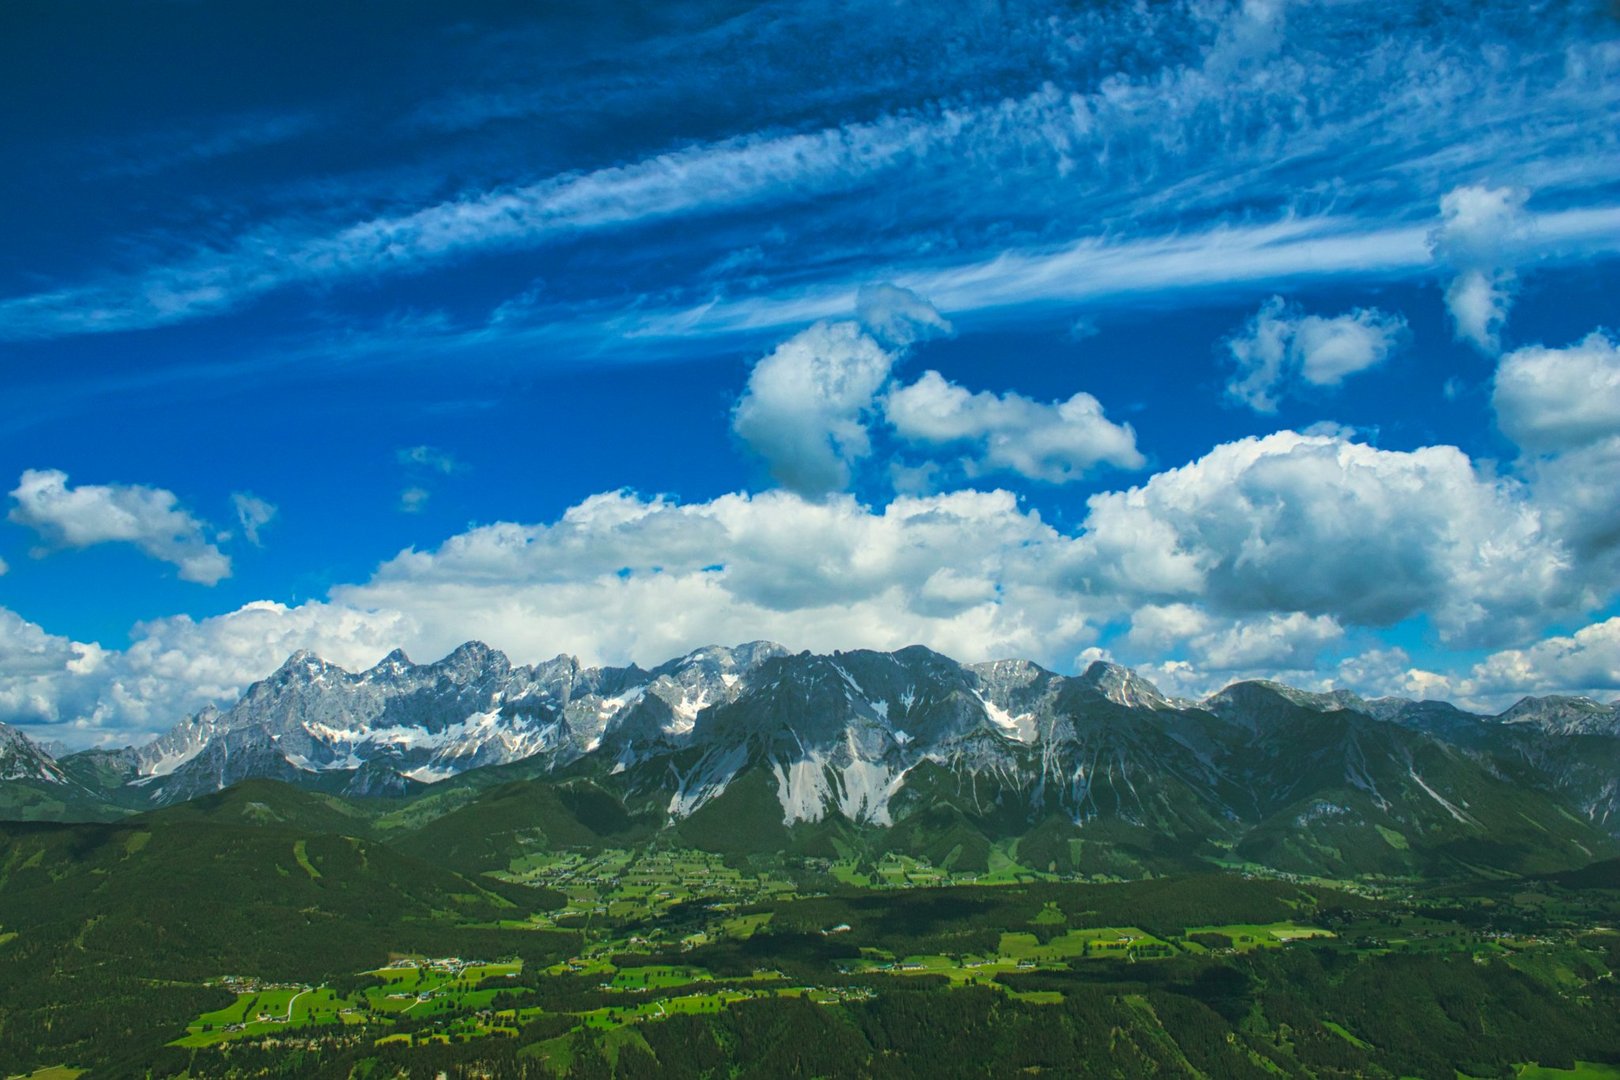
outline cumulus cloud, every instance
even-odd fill
[[[179,506],[178,498],[168,490],[140,485],[83,485],[69,487],[67,474],[59,470],[29,470],[23,473],[16,488],[10,493],[16,504],[9,514],[10,520],[34,529],[44,542],[40,554],[59,548],[81,549],[105,542],[130,543],[148,555],[178,568],[181,579],[211,586],[231,574],[231,560],[210,541],[206,524]]]
[[[166,729],[206,705],[229,702],[299,649],[312,649],[336,663],[356,669],[370,665],[411,634],[407,619],[398,613],[369,611],[316,602],[293,607],[271,602],[254,602],[222,615],[199,620],[181,616],[137,624],[129,648],[117,651],[55,635],[9,610],[0,607],[0,721],[31,727],[49,727],[48,736],[75,744],[139,742]]]
[[[1588,625],[1571,634],[1545,637],[1526,646],[1501,650],[1466,668],[1437,671],[1417,667],[1400,647],[1371,648],[1321,665],[1314,671],[1303,671],[1289,677],[1290,682],[1306,690],[1349,689],[1364,697],[1397,696],[1420,700],[1443,700],[1486,715],[1500,712],[1527,695],[1557,694],[1590,696],[1599,700],[1613,700],[1620,687],[1620,617]],[[1174,661],[1152,667],[1175,692],[1201,696],[1233,679],[1186,662]]]
[[[1079,479],[1102,464],[1134,470],[1145,464],[1130,426],[1109,421],[1096,397],[1082,391],[1062,402],[1040,403],[1017,393],[971,392],[948,381],[936,371],[928,371],[914,383],[891,388],[883,402],[885,417],[901,439],[917,445],[936,447],[964,444],[972,448],[964,463],[970,476],[1001,470],[1053,484]]]
[[[1308,316],[1276,295],[1266,302],[1241,331],[1226,342],[1235,368],[1226,389],[1228,396],[1260,412],[1275,413],[1280,397],[1303,384],[1315,387],[1336,387],[1347,377],[1384,363],[1408,337],[1405,318],[1373,309],[1356,309],[1336,317]]]
[[[1314,670],[1323,650],[1342,641],[1345,631],[1331,615],[1310,616],[1301,612],[1273,613],[1251,618],[1219,617],[1191,604],[1147,605],[1133,613],[1127,640],[1141,655],[1161,657],[1180,652],[1196,670],[1229,676],[1233,672],[1263,672],[1269,674]]]
[[[399,612],[320,602],[291,606],[269,601],[256,601],[224,614],[204,619],[176,616],[140,623],[133,629],[131,646],[106,666],[117,676],[122,693],[132,705],[150,703],[139,715],[145,722],[164,726],[208,702],[232,698],[254,680],[272,671],[292,653],[307,648],[338,664],[355,670],[371,665],[397,645],[411,643],[415,630],[409,617]]]
[[[432,552],[406,552],[382,566],[369,583],[334,590],[333,601],[360,608],[408,612],[426,635],[425,652],[449,648],[471,627],[488,640],[529,658],[568,649],[593,660],[654,662],[703,643],[772,636],[795,648],[894,647],[916,641],[971,658],[1023,652],[1061,663],[1090,633],[1080,603],[1058,591],[1058,561],[1070,542],[1002,491],[897,498],[879,511],[840,495],[819,502],[779,491],[686,505],[619,492],[588,498],[551,525],[496,524],[461,534]]]
[[[1522,189],[1466,185],[1452,189],[1441,199],[1441,224],[1431,235],[1430,244],[1436,259],[1456,272],[1445,292],[1446,305],[1452,317],[1457,337],[1490,354],[1500,349],[1500,335],[1518,287],[1514,266],[1527,244],[1531,220],[1524,209],[1529,193]]]
[[[1568,692],[1572,690],[1594,693],[1620,691],[1620,617],[1583,627],[1570,636],[1555,636],[1542,640],[1527,648],[1499,651],[1473,667],[1469,677],[1459,688],[1463,693],[1475,696],[1509,695],[1515,697],[1527,693]]]
[[[1496,372],[1492,400],[1500,428],[1519,446],[1534,453],[1561,452],[1588,446],[1620,434],[1620,346],[1603,331],[1596,331],[1571,347],[1560,349],[1536,346],[1520,349],[1503,357]]]
[[[929,302],[906,289],[884,284],[864,287],[857,298],[858,321],[820,322],[795,335],[757,363],[733,412],[733,431],[766,463],[778,484],[801,495],[822,496],[847,488],[854,468],[872,452],[870,428],[880,414],[901,441],[922,448],[964,447],[967,451],[960,463],[969,477],[1002,471],[1057,484],[1077,479],[1101,464],[1136,469],[1144,464],[1131,427],[1109,421],[1095,396],[1078,392],[1066,401],[1041,403],[1017,393],[970,392],[931,370],[911,385],[891,384],[891,372],[905,349],[928,337],[950,332],[950,325]],[[918,468],[891,461],[890,470],[899,492],[914,492],[932,487],[939,470],[933,462]]]
[[[1207,692],[1236,677],[1283,674],[1305,687],[1435,695],[1468,682],[1418,670],[1396,649],[1337,656],[1358,630],[1424,614],[1453,642],[1519,644],[1556,613],[1577,611],[1591,600],[1566,549],[1547,529],[1525,485],[1484,474],[1453,447],[1387,452],[1355,442],[1345,433],[1283,433],[1229,443],[1133,488],[1094,496],[1077,532],[1056,530],[1008,491],[966,491],[897,497],[877,508],[845,494],[739,493],[691,504],[615,491],[586,498],[552,522],[495,524],[467,530],[433,549],[401,551],[363,582],[335,587],[326,599],[293,606],[259,603],[210,619],[171,618],[138,625],[121,652],[70,641],[12,617],[0,631],[0,716],[59,725],[76,740],[158,730],[210,701],[226,701],[302,647],[354,669],[367,666],[398,645],[423,658],[441,656],[467,638],[481,638],[525,663],[567,651],[594,663],[654,663],[703,644],[769,637],[795,648],[895,648],[916,641],[967,661],[1021,655],[1062,670],[1101,645],[1105,628],[1129,625],[1109,646],[1140,660],[1169,688]]]
[[[265,500],[247,492],[238,492],[231,495],[231,501],[244,536],[254,545],[260,545],[260,530],[277,515],[277,507]]]
[[[1321,693],[1345,689],[1365,698],[1400,696],[1418,700],[1454,698],[1457,690],[1452,678],[1414,667],[1408,654],[1398,647],[1366,649],[1346,655],[1333,655],[1333,641],[1324,641],[1329,655],[1315,657],[1315,662],[1291,669],[1265,665],[1225,669],[1180,658],[1147,662],[1138,668],[1169,694],[1199,700],[1236,682],[1260,679],[1279,679],[1302,690]]]
[[[1580,559],[1582,572],[1598,591],[1608,592],[1620,585],[1620,486],[1611,479],[1620,475],[1620,435],[1600,440],[1553,455],[1538,456],[1519,463],[1552,530],[1562,537]]]
[[[1620,475],[1620,346],[1600,330],[1566,348],[1524,347],[1501,358],[1492,389],[1492,402],[1501,430],[1524,450],[1517,470],[1527,478],[1551,525],[1582,560],[1586,575],[1599,589],[1611,589],[1620,583],[1620,488],[1611,479]]]
[[[796,648],[898,647],[920,642],[968,660],[1021,654],[1060,667],[1095,638],[1082,601],[1060,589],[1060,559],[1071,542],[1000,490],[896,499],[879,511],[842,495],[817,502],[781,491],[686,505],[619,492],[588,498],[548,525],[496,524],[462,533],[435,550],[404,552],[381,566],[370,582],[335,588],[328,599],[292,607],[260,602],[208,620],[172,617],[136,626],[129,649],[114,653],[28,630],[49,644],[47,660],[0,666],[0,689],[32,705],[10,717],[60,725],[70,740],[161,730],[206,703],[228,701],[299,648],[308,648],[351,669],[367,667],[397,645],[422,658],[442,656],[468,637],[484,640],[525,662],[568,651],[594,663],[655,663],[703,644],[768,637]],[[100,658],[93,679],[69,671],[75,648]]]
[[[789,490],[818,497],[843,489],[849,483],[852,465],[866,457],[871,450],[867,422],[879,390],[887,380],[896,356],[863,330],[857,322],[819,322],[789,339],[756,364],[731,419],[733,430],[749,448],[762,457],[774,479]]]
[[[1092,594],[1149,603],[1198,602],[1221,614],[1288,612],[1331,616],[1346,624],[1381,626],[1427,612],[1447,640],[1474,640],[1518,634],[1553,611],[1575,608],[1591,598],[1570,576],[1568,552],[1544,533],[1540,516],[1518,484],[1480,475],[1466,456],[1452,447],[1429,447],[1409,452],[1384,451],[1338,437],[1285,432],[1223,444],[1187,466],[1162,472],[1138,488],[1093,496],[1078,547],[1083,554],[1073,569],[1080,586]]]
[[[400,511],[406,513],[422,513],[431,497],[431,493],[427,488],[412,485],[406,488],[401,492],[399,502]]]
[[[101,685],[81,682],[94,669],[100,652],[96,646],[76,643],[48,632],[4,608],[0,608],[0,721],[16,724],[41,724],[58,722],[65,715],[92,712],[99,706]],[[81,685],[71,685],[77,678]]]

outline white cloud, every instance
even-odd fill
[[[1169,694],[1199,700],[1236,682],[1254,680],[1278,680],[1302,690],[1321,693],[1345,689],[1365,698],[1398,696],[1416,699],[1446,699],[1455,692],[1451,678],[1413,667],[1408,655],[1399,647],[1370,649],[1338,657],[1330,647],[1327,655],[1316,657],[1302,652],[1300,667],[1279,669],[1268,665],[1224,669],[1179,658],[1143,663],[1138,669]]]
[[[1333,318],[1305,314],[1274,295],[1227,344],[1235,369],[1226,389],[1229,396],[1260,412],[1276,412],[1279,398],[1302,382],[1314,387],[1335,387],[1350,375],[1378,366],[1393,354],[1408,336],[1404,318],[1372,309],[1356,309]]]
[[[1566,451],[1590,445],[1620,434],[1620,346],[1600,330],[1564,350],[1533,345],[1504,355],[1496,372],[1492,400],[1502,431],[1521,447],[1534,453]]]
[[[1472,697],[1489,697],[1500,701],[1530,693],[1566,692],[1611,693],[1620,689],[1620,617],[1586,626],[1569,636],[1552,636],[1524,649],[1505,650],[1491,655],[1473,667],[1468,678],[1459,684],[1459,691]]]
[[[1331,616],[1312,616],[1299,612],[1244,618],[1217,617],[1192,604],[1148,605],[1133,612],[1127,640],[1139,655],[1158,659],[1179,652],[1196,669],[1204,673],[1265,672],[1270,678],[1284,672],[1314,671],[1322,651],[1342,641],[1345,632]]]
[[[568,649],[594,660],[655,662],[700,644],[771,636],[795,648],[895,647],[917,641],[969,658],[1024,653],[1060,663],[1091,635],[1081,605],[1058,589],[1058,561],[1070,542],[999,490],[898,499],[878,512],[842,495],[815,502],[787,492],[728,496],[689,506],[617,492],[588,498],[551,525],[498,524],[462,533],[433,552],[406,552],[383,566],[369,583],[334,590],[333,601],[353,607],[406,612],[427,636],[423,651],[445,650],[472,633],[530,659]]]
[[[10,512],[10,520],[34,529],[46,544],[41,553],[56,548],[83,548],[107,542],[128,542],[153,558],[176,566],[182,579],[211,586],[231,574],[230,559],[206,538],[206,524],[179,507],[177,496],[167,490],[139,485],[83,485],[69,488],[67,474],[58,470],[25,470],[11,495],[17,504]]]
[[[1428,614],[1447,640],[1514,637],[1555,611],[1579,607],[1592,599],[1578,581],[1571,580],[1568,552],[1544,533],[1540,516],[1517,484],[1480,475],[1466,456],[1452,447],[1429,447],[1409,452],[1384,451],[1329,435],[1308,436],[1287,432],[1225,444],[1186,466],[1160,473],[1139,488],[1093,496],[1073,571],[1079,588],[1121,603],[1200,603],[1218,614],[1299,613],[1330,616],[1347,625],[1387,625],[1420,613]]]
[[[878,392],[888,378],[895,357],[853,322],[822,322],[801,331],[756,364],[732,416],[733,431],[767,463],[772,476],[785,487],[801,494],[822,495],[843,489],[849,483],[851,466],[871,453],[866,423]]]
[[[556,235],[746,205],[792,193],[845,188],[923,152],[957,126],[956,122],[897,115],[805,133],[762,132],[701,144],[594,171],[561,173],[526,184],[471,191],[446,201],[359,221],[323,234],[310,224],[284,223],[242,235],[224,252],[214,249],[123,279],[21,296],[0,302],[0,334],[15,338],[101,332],[169,324],[229,309],[251,298],[294,283],[409,271],[472,252],[534,245]]]
[[[1348,376],[1366,370],[1383,362],[1395,349],[1406,330],[1405,318],[1371,309],[1357,309],[1348,314],[1331,318],[1309,316],[1299,321],[1295,337],[1295,349],[1301,358],[1300,373],[1306,382],[1319,386],[1336,386]]]
[[[417,445],[396,451],[396,459],[413,481],[403,488],[399,497],[398,508],[401,513],[415,514],[424,512],[433,494],[433,486],[438,479],[460,472],[466,468],[453,454],[428,445]]]
[[[1446,700],[1452,691],[1451,681],[1447,676],[1415,667],[1408,653],[1399,647],[1370,649],[1341,659],[1332,673],[1330,685],[1323,685],[1323,689],[1349,689],[1366,698],[1389,696],[1405,697],[1417,700]]]
[[[1530,633],[1554,612],[1580,606],[1581,590],[1562,548],[1547,536],[1522,486],[1481,476],[1454,448],[1381,451],[1338,436],[1286,433],[1232,443],[1130,490],[1096,496],[1079,534],[1058,532],[1006,491],[962,491],[897,499],[878,509],[841,494],[811,500],[783,490],[687,504],[617,492],[589,497],[549,524],[502,523],[468,530],[432,550],[401,552],[365,582],[335,587],[327,599],[293,607],[261,602],[209,619],[171,618],[138,625],[122,652],[70,641],[15,619],[1,625],[0,710],[14,718],[54,723],[79,742],[162,728],[209,701],[227,701],[298,648],[310,648],[351,669],[367,666],[398,645],[420,658],[439,657],[467,638],[480,638],[527,663],[567,650],[591,662],[652,664],[706,643],[773,637],[794,649],[895,648],[916,641],[967,661],[1021,655],[1063,670],[1096,645],[1104,626],[1129,619],[1130,632],[1113,645],[1160,661],[1147,669],[1170,689],[1205,692],[1237,676],[1282,674],[1306,687],[1436,693],[1467,681],[1420,671],[1389,649],[1336,660],[1352,628],[1424,614],[1459,642]]]
[[[391,649],[411,642],[415,631],[409,618],[401,613],[319,602],[290,606],[268,601],[256,601],[224,614],[204,619],[176,616],[140,623],[133,629],[131,646],[105,666],[117,678],[118,694],[133,714],[154,727],[166,727],[205,703],[233,698],[250,683],[272,671],[294,652],[306,648],[335,663],[356,670],[376,662]]]
[[[854,467],[871,454],[870,426],[879,410],[898,438],[914,446],[934,448],[961,446],[969,451],[960,463],[971,478],[1002,470],[1055,484],[1077,479],[1101,464],[1136,469],[1144,464],[1131,427],[1108,420],[1095,396],[1079,392],[1064,402],[1040,403],[1017,393],[968,392],[931,370],[911,385],[888,385],[900,351],[930,335],[949,332],[949,325],[925,299],[892,285],[863,287],[857,301],[861,321],[819,322],[795,335],[757,363],[733,412],[733,431],[765,461],[773,477],[786,489],[808,496],[822,496],[848,487]],[[939,471],[891,463],[890,471],[900,492],[913,492],[933,486]]]
[[[1483,352],[1494,353],[1500,348],[1500,335],[1516,291],[1516,274],[1509,270],[1487,271],[1479,269],[1467,269],[1454,278],[1446,289],[1445,303],[1454,320],[1456,337],[1471,343]]]
[[[1620,487],[1612,479],[1620,474],[1620,346],[1600,330],[1564,349],[1533,346],[1517,350],[1501,358],[1493,385],[1492,402],[1502,431],[1525,451],[1517,467],[1528,480],[1553,529],[1567,541],[1582,560],[1586,576],[1605,592],[1620,584]]]
[[[1614,436],[1551,455],[1538,456],[1519,462],[1518,470],[1527,476],[1536,500],[1547,519],[1551,531],[1564,538],[1581,561],[1581,570],[1598,591],[1607,593],[1620,584],[1620,485],[1612,480],[1620,474],[1620,436]]]
[[[779,474],[809,490],[728,495],[691,505],[615,491],[586,499],[549,524],[504,523],[468,530],[432,550],[400,552],[369,579],[297,607],[262,602],[210,619],[170,618],[139,625],[122,652],[57,637],[10,614],[0,620],[0,715],[63,726],[80,740],[161,729],[209,701],[226,701],[299,647],[362,668],[396,646],[433,658],[476,636],[526,662],[569,650],[592,662],[657,662],[702,644],[772,637],[794,648],[896,647],[917,641],[966,660],[1022,655],[1061,669],[1095,647],[1102,627],[1130,623],[1116,646],[1158,661],[1148,669],[1171,688],[1210,688],[1235,676],[1288,674],[1297,684],[1430,693],[1471,682],[1417,669],[1395,649],[1333,659],[1352,630],[1425,615],[1453,643],[1521,642],[1551,619],[1590,608],[1605,592],[1560,537],[1558,503],[1537,486],[1488,475],[1453,447],[1379,451],[1338,427],[1236,440],[1130,489],[1094,495],[1077,533],[1059,533],[1005,490],[903,495],[876,509],[835,491],[870,449],[866,428],[895,358],[854,322],[816,324],[759,361],[735,416],[739,436],[752,441]],[[1141,464],[1129,427],[1112,426],[1089,395],[1044,405],[1013,394],[971,393],[930,372],[886,398],[898,437],[932,445],[972,444],[974,465],[1060,480],[1098,463]],[[70,487],[63,473],[27,472],[12,515],[63,547],[124,539],[198,574],[218,552],[170,493],[144,487]],[[1570,402],[1601,383],[1614,347],[1600,334],[1569,350],[1524,350],[1504,360],[1497,387],[1506,429],[1562,450],[1558,462],[1610,446],[1615,437]],[[940,482],[939,468],[908,470],[919,492]]]
[[[1062,402],[1040,403],[1017,393],[971,392],[948,381],[936,371],[925,372],[915,383],[893,387],[883,400],[885,416],[901,440],[933,448],[967,443],[973,452],[964,462],[970,477],[1000,470],[1051,483],[1063,483],[1079,479],[1102,464],[1133,470],[1146,463],[1136,446],[1134,429],[1108,420],[1098,399],[1082,391]]]
[[[184,615],[136,625],[129,649],[116,651],[54,635],[0,607],[0,722],[48,726],[47,735],[75,745],[138,742],[163,731],[205,705],[227,703],[299,649],[311,649],[334,662],[356,669],[369,666],[411,633],[405,619],[397,613],[371,612],[316,602],[293,607],[257,601],[223,615],[196,621]]]
[[[247,492],[238,492],[231,495],[231,501],[244,535],[248,541],[256,546],[260,544],[260,530],[277,515],[277,507],[265,500]]]
[[[1500,334],[1517,290],[1516,261],[1524,256],[1532,219],[1523,209],[1529,193],[1521,189],[1465,185],[1453,189],[1441,199],[1442,222],[1430,238],[1435,257],[1456,272],[1444,295],[1459,339],[1470,342],[1483,352],[1494,353],[1500,348]]]
[[[52,724],[76,715],[90,714],[100,707],[102,684],[84,679],[94,671],[100,651],[96,646],[77,643],[50,633],[4,608],[0,608],[0,722],[19,724]]]

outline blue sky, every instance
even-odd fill
[[[707,642],[769,637],[810,649],[926,643],[967,660],[1021,654],[1066,671],[1107,655],[1191,695],[1249,675],[1497,705],[1527,691],[1620,691],[1620,355],[1620,132],[1620,26],[1609,3],[1168,2],[1160,4],[701,4],[565,10],[556,5],[12,4],[0,40],[0,282],[0,491],[0,718],[77,743],[138,738],[266,673],[297,647],[362,667],[398,644],[425,660],[478,636],[528,662],[561,652],[644,665]]]

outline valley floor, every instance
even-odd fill
[[[346,972],[272,931],[275,962],[144,986],[139,1010],[150,1014],[111,1051],[93,1035],[80,1040],[74,1064],[97,1076],[273,1077],[518,1076],[977,1076],[1024,1075],[1608,1078],[1620,1075],[1620,880],[1530,879],[1433,888],[1384,882],[1357,886],[1229,872],[1125,882],[1065,881],[1004,864],[1000,884],[966,883],[918,858],[731,858],[657,847],[551,852],[519,858],[485,881],[502,889],[480,918],[465,910],[419,911],[403,922],[386,963]],[[303,837],[289,844],[285,878],[304,889],[344,889],[340,849]],[[470,951],[430,955],[412,950],[424,923],[439,923]],[[83,996],[78,1009],[116,1008],[77,976],[56,984]],[[71,1077],[75,1069],[46,1068],[24,1077]]]

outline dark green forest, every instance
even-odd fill
[[[1575,872],[1443,881],[1337,881],[1232,870],[1106,882],[1019,871],[994,884],[959,882],[920,858],[875,851],[842,860],[756,852],[717,856],[647,840],[593,800],[576,797],[566,839],[517,858],[476,838],[456,844],[442,823],[387,839],[330,798],[259,782],[241,791],[111,824],[0,825],[0,1059],[7,1075],[63,1065],[95,1077],[976,1077],[1044,1075],[1257,1077],[1511,1077],[1527,1065],[1591,1071],[1620,1063],[1620,864],[1610,860]],[[430,990],[388,995],[393,979],[436,956],[507,964],[501,977],[447,976]],[[300,997],[331,1006],[252,1021],[253,1004],[279,992],[273,1013]]]

